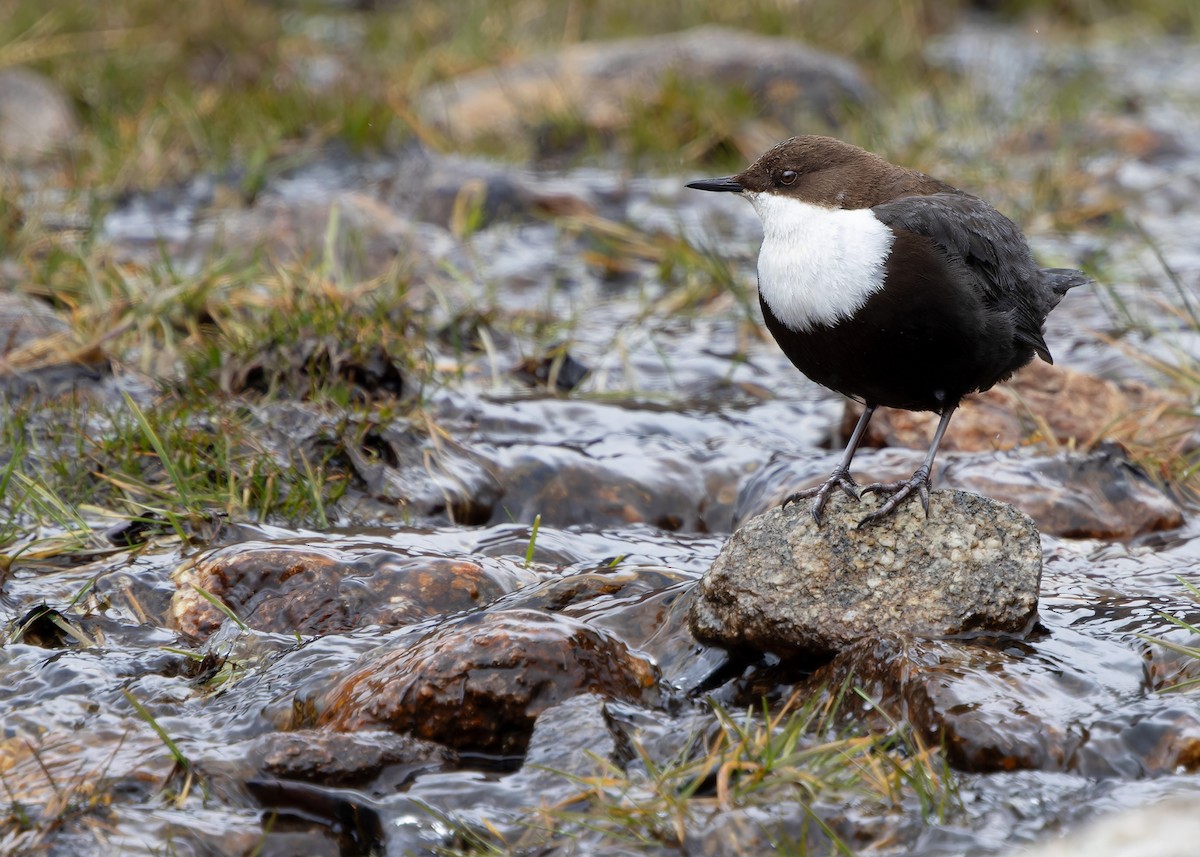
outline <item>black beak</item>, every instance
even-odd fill
[[[688,183],[685,187],[701,190],[719,192],[727,192],[740,193],[746,189],[737,181],[735,177],[725,177],[723,178],[707,179]]]

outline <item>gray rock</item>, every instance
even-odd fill
[[[36,159],[65,147],[79,130],[74,110],[68,98],[54,82],[40,74],[28,69],[18,67],[0,70],[0,160],[24,161]]]
[[[517,136],[555,117],[569,116],[594,129],[610,132],[625,127],[632,106],[653,104],[665,85],[677,78],[701,87],[727,87],[741,89],[760,104],[764,114],[791,128],[805,111],[833,122],[841,102],[864,103],[872,92],[858,68],[843,58],[821,52],[789,39],[768,37],[716,26],[704,26],[678,33],[571,45],[560,51],[503,67],[480,70],[425,89],[417,105],[422,120],[456,140]]]
[[[917,503],[909,503],[889,518],[859,530],[856,525],[878,500],[870,495],[861,503],[840,495],[831,498],[819,527],[813,523],[807,502],[770,510],[735,531],[703,578],[689,618],[696,637],[729,646],[746,646],[789,655],[828,656],[863,638],[891,632],[939,636],[975,631],[1020,631],[1028,626],[1036,611],[1042,564],[1039,533],[1029,518],[1012,507],[966,492],[933,491],[927,520]]]

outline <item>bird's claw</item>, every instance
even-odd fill
[[[927,467],[922,466],[907,480],[885,483],[873,483],[862,488],[862,493],[886,494],[890,495],[880,507],[863,518],[858,524],[859,528],[882,519],[897,509],[903,501],[916,493],[920,500],[924,513],[928,517],[929,507],[930,472]]]
[[[815,523],[820,523],[820,516],[827,502],[835,487],[840,488],[848,496],[856,500],[860,499],[859,486],[850,475],[848,469],[840,468],[833,472],[829,478],[817,486],[792,493],[782,501],[781,508],[785,509],[789,504],[811,498],[816,498],[811,510],[812,517]]]

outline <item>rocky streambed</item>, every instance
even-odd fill
[[[799,377],[759,328],[747,294],[758,237],[755,215],[682,190],[684,176],[633,177],[618,169],[534,170],[409,149],[372,160],[334,154],[276,179],[247,206],[223,208],[223,176],[125,199],[95,229],[117,261],[199,267],[212,255],[306,259],[318,250],[346,281],[404,276],[423,323],[445,333],[425,343],[434,381],[418,391],[386,353],[336,362],[337,348],[311,348],[354,377],[366,396],[384,387],[421,405],[364,423],[299,399],[251,396],[263,365],[295,357],[283,347],[229,372],[268,457],[311,460],[343,421],[355,425],[345,449],[348,484],[319,529],[216,520],[184,542],[168,528],[120,529],[70,557],[13,549],[0,579],[9,635],[0,653],[0,781],[11,818],[0,847],[18,853],[338,854],[531,853],[756,853],[1003,854],[1108,813],[1182,795],[1156,824],[1167,837],[1200,795],[1200,702],[1183,685],[1200,676],[1200,660],[1151,638],[1194,644],[1175,620],[1200,621],[1186,586],[1200,571],[1200,529],[1195,509],[1132,461],[1128,449],[1197,441],[1195,402],[1167,388],[1143,356],[1187,368],[1198,347],[1185,313],[1200,281],[1196,91],[1180,82],[1200,75],[1200,49],[1187,44],[1149,55],[1150,74],[1145,50],[1042,45],[1012,31],[964,29],[931,49],[934,58],[975,75],[1001,118],[1030,80],[990,74],[990,62],[1037,72],[1085,67],[1143,105],[1084,167],[1098,202],[1135,216],[1153,243],[1086,225],[1067,235],[1029,228],[1046,262],[1076,264],[1103,253],[1111,281],[1062,303],[1046,332],[1058,366],[1037,366],[957,414],[936,474],[937,486],[977,492],[1017,506],[1041,531],[1042,578],[1036,625],[1021,633],[930,638],[866,633],[816,663],[702,643],[688,625],[698,582],[734,529],[830,471],[852,408]],[[177,370],[144,353],[87,364],[49,359],[10,377],[10,397],[74,394],[92,403],[96,433],[129,401],[150,412]],[[879,423],[854,472],[883,480],[911,473],[933,427],[900,413]],[[670,258],[689,246],[729,261],[735,282],[714,290]],[[73,335],[53,321],[25,344]],[[838,91],[858,93],[859,80],[838,65]],[[79,212],[46,200],[66,228]],[[1021,156],[1036,169],[1037,141]]]

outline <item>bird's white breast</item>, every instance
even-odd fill
[[[828,208],[773,193],[747,191],[746,195],[763,222],[764,238],[758,261],[759,290],[762,298],[779,321],[799,333],[819,324],[832,325],[853,315],[884,284],[886,259],[895,237],[890,228],[878,220],[869,209],[848,210]]]

